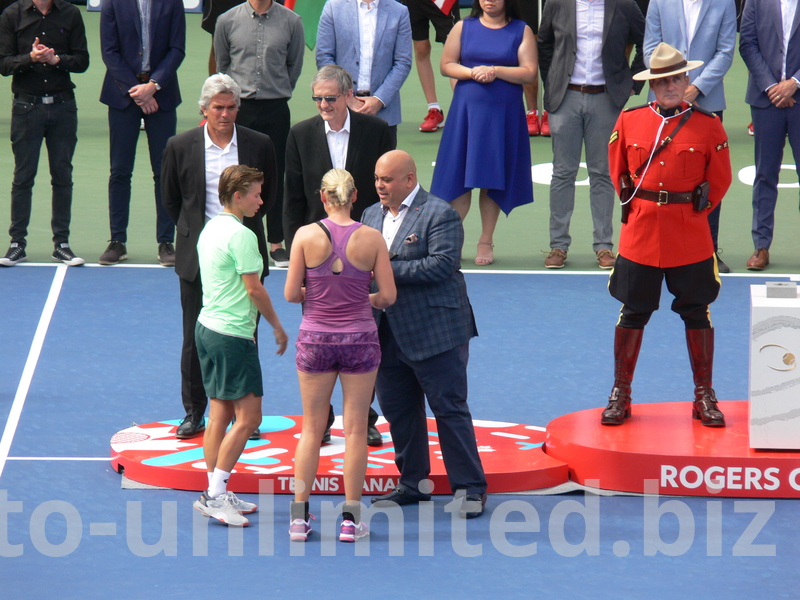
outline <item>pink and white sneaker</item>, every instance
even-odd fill
[[[312,531],[310,523],[313,520],[317,520],[313,514],[309,514],[309,520],[306,521],[302,519],[295,519],[291,521],[289,532],[291,542],[305,542]]]
[[[343,520],[340,531],[339,541],[348,543],[352,543],[359,539],[360,539],[369,535],[369,528],[364,522],[359,522],[357,526],[352,520]]]

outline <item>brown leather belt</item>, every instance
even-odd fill
[[[655,191],[639,189],[634,196],[642,199],[655,202],[659,204],[675,204],[692,203],[692,192],[669,192],[665,190]]]
[[[586,94],[597,94],[606,92],[606,86],[602,85],[571,84],[568,84],[567,89],[580,92]]]
[[[354,96],[359,97],[368,97],[372,96],[372,95],[371,91],[367,90],[357,90],[354,92]]]
[[[136,76],[137,80],[141,83],[147,83],[149,82],[151,77],[150,78],[151,73],[149,72],[142,72]]]

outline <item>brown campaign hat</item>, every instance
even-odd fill
[[[650,80],[673,75],[691,70],[702,66],[705,62],[696,60],[687,61],[681,52],[668,44],[662,42],[655,49],[650,58],[650,69],[638,73],[632,76],[634,80]]]

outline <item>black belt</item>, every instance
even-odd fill
[[[568,84],[567,89],[580,92],[586,94],[597,94],[606,92],[606,86],[602,85],[571,84]]]
[[[75,96],[73,91],[70,90],[56,94],[41,96],[37,96],[21,93],[14,93],[14,99],[33,104],[53,104],[62,103],[68,100],[73,100]]]
[[[636,192],[635,196],[642,199],[656,202],[659,204],[677,204],[692,203],[692,192],[669,192],[665,190],[655,191],[640,189]]]
[[[150,81],[151,77],[150,78],[151,74],[150,72],[142,72],[136,76],[137,80],[141,83],[147,83]]]
[[[371,91],[367,90],[358,90],[354,92],[354,96],[359,97],[368,97],[372,96],[372,95]]]

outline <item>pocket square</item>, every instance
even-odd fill
[[[418,235],[415,233],[413,233],[406,238],[405,237],[404,244],[407,244],[406,245],[414,243],[418,241],[419,239]]]

